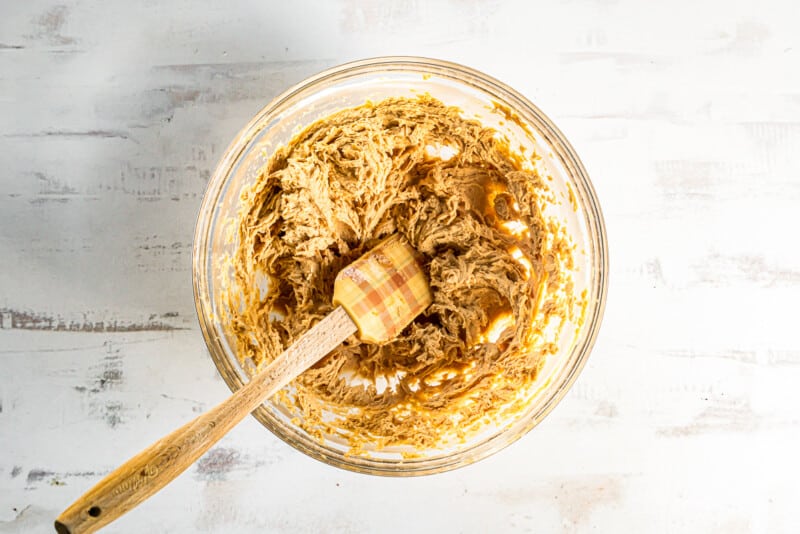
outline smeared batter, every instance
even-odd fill
[[[378,447],[407,444],[423,450],[471,434],[487,422],[519,410],[546,356],[555,353],[561,321],[572,316],[576,303],[569,274],[573,267],[571,246],[560,225],[542,216],[542,207],[555,199],[545,180],[523,156],[511,152],[505,138],[428,96],[411,99],[396,98],[341,111],[314,123],[273,154],[254,185],[242,194],[242,214],[237,226],[239,245],[231,261],[237,288],[227,293],[227,324],[241,360],[263,366],[330,311],[335,274],[388,234],[399,232],[422,254],[434,301],[398,338],[378,347],[353,337],[294,382],[298,392],[291,400],[286,394],[277,401],[290,403],[300,425],[318,438],[330,432],[347,438],[356,454],[368,443]]]

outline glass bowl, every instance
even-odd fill
[[[461,443],[434,450],[416,451],[410,455],[394,449],[367,450],[367,457],[348,454],[348,444],[332,436],[318,439],[297,426],[282,405],[267,401],[252,414],[278,437],[309,456],[341,468],[378,475],[408,476],[441,472],[472,463],[507,446],[538,424],[564,396],[585,364],[598,332],[606,299],[608,262],[605,228],[597,198],[583,165],[562,133],[535,105],[506,85],[473,69],[443,61],[413,57],[384,57],[353,62],[324,71],[287,90],[262,109],[233,140],[211,178],[199,212],[193,248],[193,275],[195,300],[199,322],[211,356],[225,382],[234,392],[249,380],[248,370],[241,365],[220,321],[221,292],[230,273],[217,261],[237,246],[231,226],[237,215],[241,191],[252,183],[272,152],[309,124],[336,111],[393,96],[412,96],[427,93],[448,105],[458,106],[465,116],[474,117],[508,137],[513,148],[540,155],[539,166],[552,178],[548,183],[561,201],[549,206],[544,215],[555,217],[565,226],[575,245],[574,294],[585,294],[584,320],[565,325],[557,355],[548,358],[539,372],[528,407],[506,423],[492,426]]]

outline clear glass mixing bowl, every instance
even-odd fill
[[[537,153],[542,166],[553,179],[549,183],[562,202],[550,206],[544,215],[555,216],[565,225],[576,246],[574,279],[576,295],[586,290],[586,307],[582,324],[565,324],[558,355],[549,358],[538,375],[535,392],[526,410],[505,424],[493,426],[462,443],[435,450],[415,451],[412,459],[398,449],[368,450],[369,457],[348,455],[348,444],[330,436],[320,442],[291,421],[292,417],[278,404],[266,401],[253,415],[281,439],[308,455],[335,466],[370,474],[402,476],[436,473],[472,463],[507,446],[539,423],[564,396],[585,364],[598,332],[606,299],[608,266],[607,241],[599,204],[584,167],[563,134],[537,107],[511,88],[486,75],[466,67],[437,60],[412,57],[384,57],[353,62],[322,72],[287,90],[262,109],[233,140],[211,178],[200,209],[194,240],[193,259],[194,293],[199,322],[212,359],[233,392],[249,380],[248,371],[241,366],[220,322],[221,292],[230,273],[220,265],[219,258],[232,252],[238,244],[227,230],[237,215],[241,190],[251,184],[273,151],[309,124],[336,111],[393,96],[409,96],[427,93],[449,105],[459,106],[465,116],[474,117],[510,138],[512,148],[524,147],[526,154]]]

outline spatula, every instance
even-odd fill
[[[333,302],[336,308],[224,402],[149,446],[108,475],[63,512],[54,523],[59,534],[79,534],[93,532],[126,513],[166,485],[190,466],[248,414],[350,336],[357,333],[361,340],[378,343],[392,339],[431,303],[432,299],[425,274],[416,260],[413,248],[397,234],[389,237],[340,272],[335,280]]]

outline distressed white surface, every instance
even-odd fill
[[[312,73],[347,60],[385,54],[425,55],[462,62],[504,80],[538,104],[568,134],[590,172],[605,211],[611,250],[611,287],[602,334],[582,376],[564,402],[533,432],[494,457],[449,474],[406,480],[365,477],[328,467],[289,448],[248,418],[207,457],[154,498],[110,527],[108,532],[725,532],[800,532],[800,343],[797,322],[800,280],[797,206],[800,200],[800,9],[795,2],[580,0],[542,3],[483,1],[196,2],[62,2],[8,0],[0,3],[0,532],[49,532],[55,515],[124,458],[227,395],[206,352],[194,317],[190,270],[194,218],[210,171],[234,133],[275,94]]]

